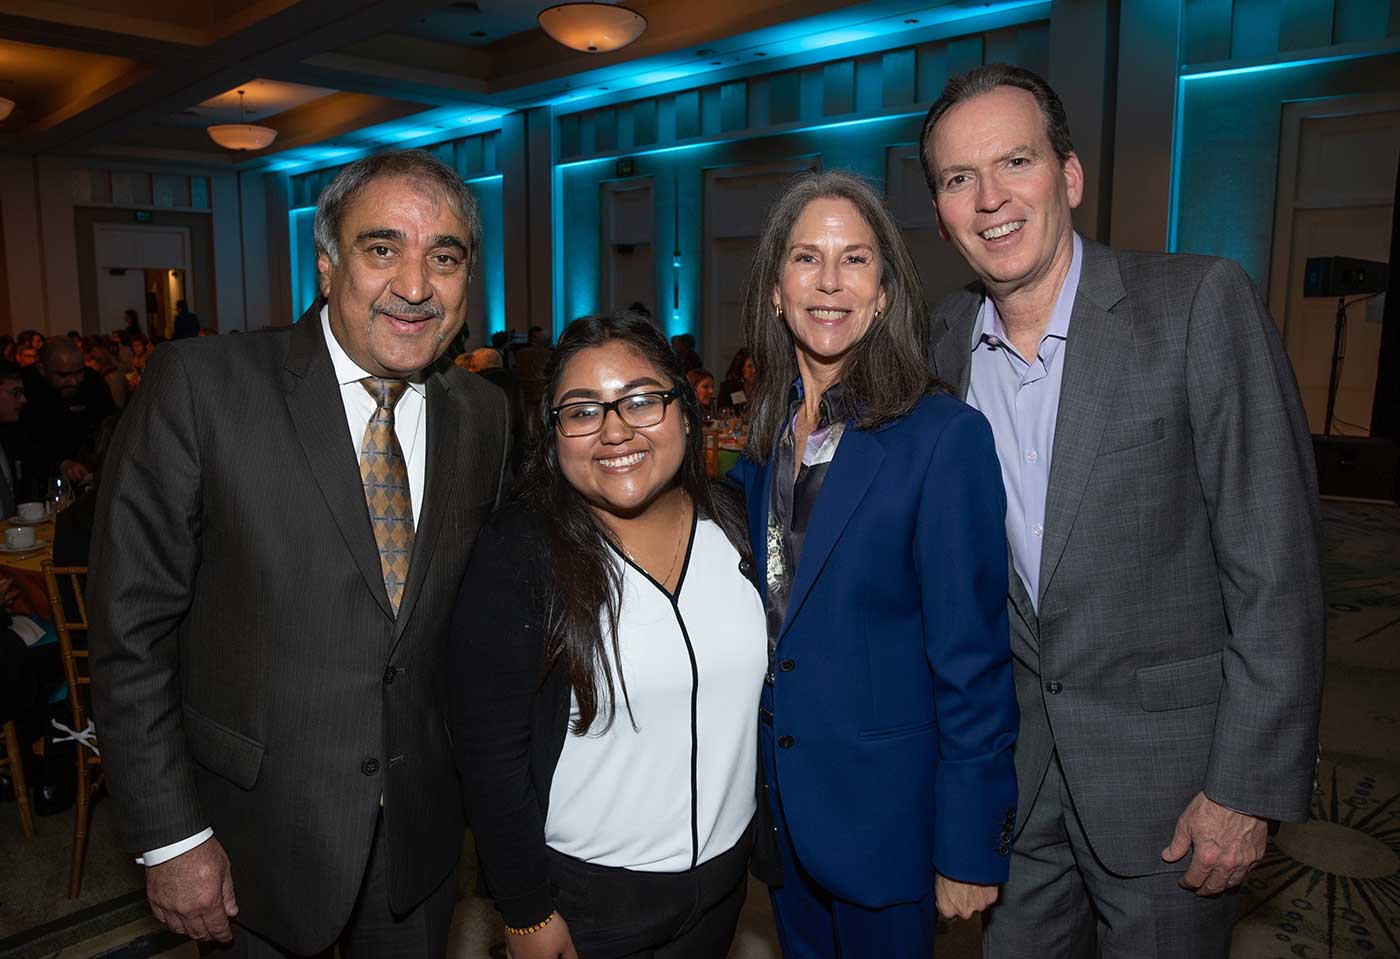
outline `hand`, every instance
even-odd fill
[[[1177,862],[1189,851],[1193,851],[1190,865],[1178,884],[1203,896],[1215,895],[1241,883],[1250,870],[1264,855],[1267,839],[1267,821],[1223,806],[1210,799],[1203,792],[1196,795],[1178,820],[1171,843],[1161,854],[1166,862]]]
[[[999,894],[999,886],[961,882],[936,873],[935,882],[935,896],[939,913],[946,919],[959,918],[968,919],[989,907],[996,902]]]
[[[202,941],[213,939],[229,943],[233,938],[229,919],[238,914],[228,857],[216,838],[210,838],[195,848],[163,863],[147,868],[147,895],[153,914],[174,932]]]
[[[86,479],[89,475],[88,469],[79,462],[72,460],[63,460],[59,467],[60,474],[71,483],[79,483]]]
[[[563,917],[556,912],[548,924],[535,932],[525,935],[517,935],[507,931],[507,959],[580,959],[573,945],[568,926]]]

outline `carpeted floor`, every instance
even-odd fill
[[[1284,959],[1288,957],[1400,959],[1400,507],[1335,502],[1325,504],[1329,617],[1328,670],[1322,720],[1322,751],[1312,823],[1283,827],[1244,890],[1232,953],[1233,959]],[[0,804],[0,959],[139,959],[150,955],[196,959],[196,949],[167,935],[143,912],[140,871],[113,843],[107,805],[99,803],[95,812],[83,897],[71,903],[64,898],[70,817],[39,820],[36,838],[23,840],[13,806]],[[470,895],[471,877],[464,874],[450,953],[453,959],[483,959],[500,953],[501,929],[491,905]],[[730,959],[777,959],[778,953],[764,889],[753,883]],[[980,954],[977,924],[953,922],[941,934],[938,959],[969,959]]]

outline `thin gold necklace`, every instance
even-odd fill
[[[682,518],[679,534],[676,540],[676,547],[672,560],[664,577],[656,581],[664,587],[675,569],[678,562],[682,543],[688,540],[688,518],[689,502],[688,498],[684,498],[682,504]],[[623,552],[638,568],[646,572],[645,566],[624,547]]]

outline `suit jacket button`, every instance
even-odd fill
[[[738,565],[738,569],[741,574],[746,577],[751,576],[753,571],[753,564],[748,560],[741,560]]]
[[[376,775],[380,768],[380,762],[376,759],[372,757],[364,760],[361,766],[361,772],[366,776],[372,776]]]
[[[1050,681],[1045,684],[1045,691],[1052,695],[1058,695],[1062,690],[1062,684],[1057,681]]]
[[[795,667],[795,661],[789,659],[785,659],[778,664],[781,671],[787,672],[792,671]]]
[[[397,674],[397,668],[391,665],[392,666],[387,667],[384,674],[383,681],[386,685],[392,684]]]
[[[785,735],[780,737],[777,743],[779,747],[785,749],[790,748],[796,743],[793,737],[789,735]]]
[[[1007,856],[1009,853],[1009,845],[1003,841],[998,847],[998,851],[999,855],[1003,856]]]

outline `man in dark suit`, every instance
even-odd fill
[[[1094,955],[1122,957],[1225,957],[1236,910],[1232,890],[1264,853],[1268,821],[1307,819],[1314,775],[1325,619],[1319,563],[1319,512],[1310,438],[1295,381],[1277,331],[1244,272],[1234,263],[1208,257],[1118,252],[1077,236],[1070,222],[1084,185],[1062,105],[1044,80],[1024,70],[994,64],[953,79],[929,112],[921,145],[941,231],[980,277],[980,283],[947,299],[935,314],[932,351],[934,372],[991,421],[1007,490],[1011,575],[1010,616],[1022,725],[1015,751],[1021,802],[1009,882],[987,921],[984,951],[995,958]]]
[[[231,955],[318,955],[338,945],[345,956],[440,956],[444,953],[464,826],[443,711],[442,630],[478,526],[501,495],[509,440],[503,394],[453,367],[425,374],[464,322],[467,285],[480,249],[480,219],[470,194],[452,170],[421,150],[368,157],[349,166],[321,194],[314,226],[323,306],[314,307],[293,327],[229,338],[190,338],[158,350],[118,431],[101,490],[90,583],[95,708],[107,778],[130,848],[144,855],[151,908],[171,929],[201,939],[232,940]]]

